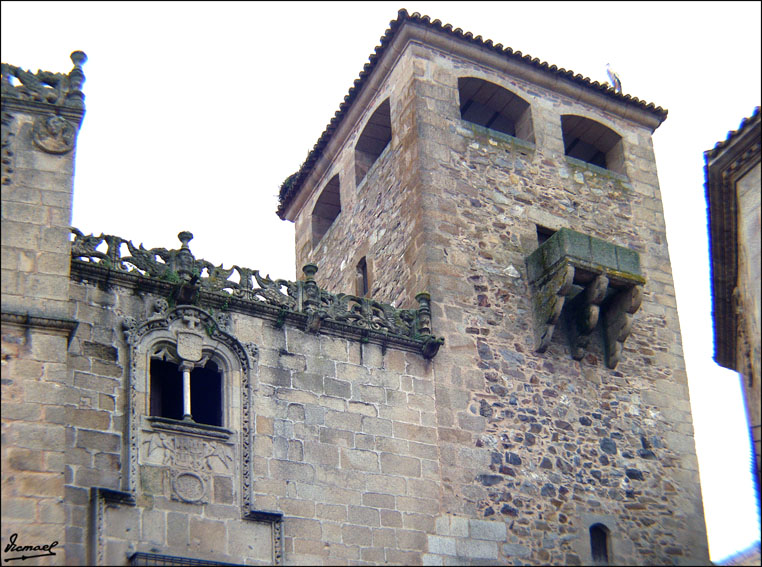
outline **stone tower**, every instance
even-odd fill
[[[689,397],[662,207],[651,136],[668,114],[663,109],[482,38],[403,10],[387,31],[347,97],[298,172],[282,185],[278,216],[296,223],[296,264],[316,263],[318,284],[333,291],[350,290],[399,307],[412,307],[415,292],[424,289],[431,294],[432,327],[446,338],[443,348],[424,370],[433,382],[434,430],[438,480],[435,528],[427,533],[427,561],[485,561],[554,564],[626,563],[643,564],[692,564],[709,562]]]
[[[61,542],[56,552],[63,556],[64,530],[67,524],[65,480],[66,404],[68,397],[67,346],[77,326],[69,299],[70,239],[75,142],[84,114],[84,96],[82,92],[84,53],[76,51],[70,55],[75,67],[68,74],[39,71],[34,73],[3,63],[2,72],[2,424],[3,438],[2,457],[3,545],[8,544],[11,532],[23,534],[21,539],[37,540],[40,545]]]

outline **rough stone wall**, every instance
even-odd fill
[[[508,529],[505,536],[465,546],[457,538],[471,533],[461,525],[455,535],[442,524],[429,539],[429,561],[488,561],[569,564],[591,562],[588,527],[599,520],[609,527],[615,563],[706,563],[708,555],[688,392],[660,195],[649,130],[618,117],[541,88],[420,46],[409,47],[396,65],[412,72],[412,88],[405,82],[392,89],[392,108],[412,104],[418,141],[416,174],[420,179],[420,210],[403,209],[403,226],[421,220],[421,260],[412,277],[432,294],[434,326],[447,340],[433,364],[442,496],[441,513],[475,520],[496,520]],[[646,282],[644,298],[617,369],[609,371],[604,364],[602,340],[597,334],[581,362],[571,359],[563,325],[559,325],[548,352],[534,353],[531,305],[532,291],[526,279],[525,257],[537,247],[537,224],[555,230],[564,226],[639,252]],[[459,116],[457,77],[473,75],[503,86],[531,103],[536,144],[524,142],[463,122]],[[560,115],[568,113],[590,117],[623,135],[626,175],[620,175],[564,156]],[[367,217],[340,217],[338,226],[347,234],[363,232]],[[341,258],[329,246],[310,257],[320,266],[340,264]],[[399,257],[389,265],[373,257],[376,274],[398,269]],[[368,216],[387,222],[385,203],[376,203]],[[415,96],[415,101],[400,102],[402,96]],[[340,160],[349,160],[346,147]]]
[[[369,259],[370,297],[400,307],[415,307],[414,295],[423,290],[419,274],[422,250],[420,235],[420,217],[414,211],[420,211],[417,168],[418,137],[415,107],[418,99],[413,95],[412,68],[406,64],[393,69],[392,79],[374,98],[372,103],[345,142],[325,176],[317,184],[318,188],[297,218],[295,232],[297,273],[301,273],[302,266],[319,258],[318,285],[333,292],[355,293],[355,266],[364,255]],[[355,180],[354,147],[367,121],[378,106],[389,96],[391,104],[392,140],[358,185]],[[312,249],[311,213],[323,187],[339,172],[342,211],[319,243]]]

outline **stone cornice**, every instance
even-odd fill
[[[9,324],[29,328],[43,329],[58,334],[66,335],[70,340],[73,335],[78,325],[78,321],[64,318],[56,318],[39,315],[32,315],[28,313],[20,313],[3,311],[1,315],[1,319],[4,324]]]

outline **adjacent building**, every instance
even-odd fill
[[[760,337],[761,265],[760,240],[761,147],[760,110],[758,106],[751,116],[743,120],[737,130],[729,132],[726,140],[717,143],[714,148],[705,152],[705,185],[709,222],[713,317],[715,336],[715,360],[719,365],[738,372],[742,379],[754,455],[754,466],[759,507],[760,469]]]

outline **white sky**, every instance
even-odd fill
[[[654,136],[688,370],[711,555],[715,562],[759,539],[759,525],[749,470],[749,446],[738,376],[714,365],[702,153],[724,137],[760,104],[760,2],[655,3],[407,2],[365,3],[146,3],[2,2],[2,60],[29,70],[70,71],[70,52],[80,49],[87,53],[85,93],[87,112],[78,140],[73,225],[85,232],[115,234],[150,247],[177,247],[177,232],[188,229],[196,235],[190,246],[196,257],[227,266],[240,264],[279,277],[294,279],[293,225],[275,216],[279,184],[302,164],[400,7],[427,15],[600,82],[606,81],[605,65],[608,61],[621,77],[624,92],[668,109],[670,115]]]

